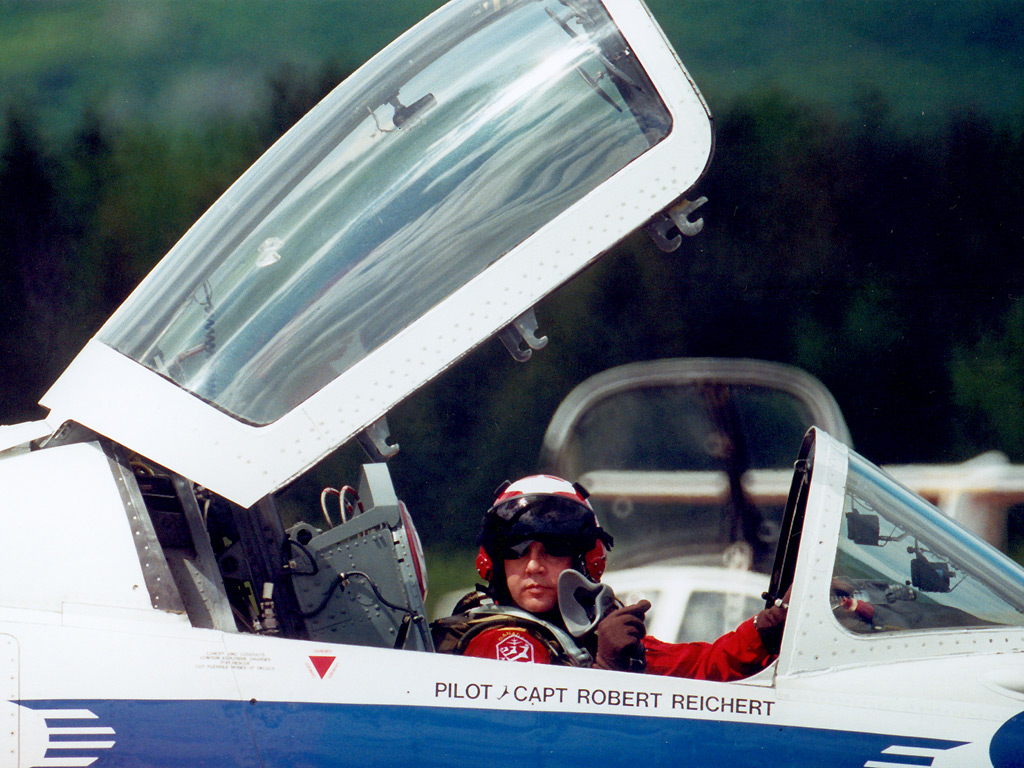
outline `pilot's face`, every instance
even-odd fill
[[[515,603],[521,608],[532,613],[544,613],[553,609],[558,603],[557,581],[560,574],[571,567],[571,557],[550,555],[545,549],[543,543],[535,541],[530,544],[525,554],[521,558],[505,560],[505,570],[508,590]]]

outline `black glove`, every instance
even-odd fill
[[[771,654],[778,654],[781,646],[781,640],[788,611],[791,587],[785,594],[781,601],[777,601],[777,604],[762,610],[755,616],[754,625],[761,639],[762,644]]]
[[[642,639],[647,634],[643,621],[644,614],[650,609],[651,603],[645,599],[633,605],[619,608],[604,617],[596,628],[597,648],[595,666],[602,669],[625,671],[643,671],[645,667],[645,654]]]

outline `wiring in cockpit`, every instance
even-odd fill
[[[356,513],[365,511],[355,489],[347,485],[339,489],[328,487],[322,490],[320,498],[320,506],[328,528],[333,528],[335,524],[332,520],[327,505],[328,496],[337,496],[339,500],[339,515],[341,524],[352,518]]]
[[[410,626],[415,622],[420,623],[426,621],[426,617],[413,609],[394,603],[383,596],[373,578],[363,571],[353,570],[338,573],[318,604],[312,610],[299,612],[303,619],[313,618],[325,610],[336,592],[345,590],[352,578],[358,578],[365,581],[380,604],[403,615],[395,641],[395,649],[404,646]],[[297,570],[294,562],[290,560],[286,551],[286,565],[294,576],[314,576],[319,573],[320,569],[313,554],[301,543],[292,539],[286,539],[285,546],[288,550],[293,547],[301,551],[311,565],[310,570]]]

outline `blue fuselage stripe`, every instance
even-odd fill
[[[346,768],[353,766],[417,768],[499,764],[504,768],[550,766],[569,768],[627,765],[648,768],[720,768],[724,766],[790,766],[827,765],[831,768],[862,768],[868,761],[891,762],[893,757],[883,751],[894,746],[940,751],[961,745],[955,741],[756,723],[621,715],[400,706],[218,701],[22,701],[21,705],[34,709],[88,709],[97,716],[89,725],[111,727],[115,734],[94,739],[116,742],[111,747],[96,750],[97,766],[184,768],[208,763],[223,768],[301,768]],[[903,757],[903,766],[918,763]]]

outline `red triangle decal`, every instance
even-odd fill
[[[333,656],[310,656],[309,658],[320,678],[323,679],[334,663],[337,658]]]

